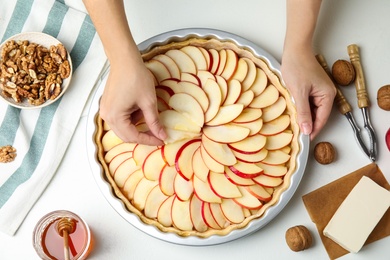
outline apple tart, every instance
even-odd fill
[[[233,230],[246,227],[250,221],[261,218],[270,207],[278,202],[282,193],[289,187],[291,177],[296,167],[296,161],[299,150],[298,139],[299,130],[296,121],[296,112],[288,91],[284,88],[278,75],[269,68],[266,61],[253,55],[251,51],[237,46],[234,42],[211,39],[192,38],[184,41],[170,43],[154,47],[142,55],[146,66],[154,76],[159,115],[168,135],[164,146],[150,146],[133,143],[124,143],[97,114],[96,120],[97,128],[95,139],[98,149],[98,159],[104,170],[105,176],[118,198],[122,200],[130,212],[138,216],[144,223],[155,226],[163,232],[172,232],[182,236],[194,236],[205,238],[215,234],[226,235]],[[146,123],[142,120],[135,124],[139,131],[149,131]]]

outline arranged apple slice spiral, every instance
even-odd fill
[[[119,139],[106,123],[97,117],[98,131],[95,138],[99,148],[98,157],[105,171],[107,178],[117,195],[132,213],[137,214],[143,222],[155,226],[165,232],[173,232],[183,236],[207,237],[214,234],[225,235],[235,229],[245,227],[249,222],[262,216],[267,209],[278,201],[282,193],[288,186],[296,165],[295,161],[299,148],[297,140],[298,131],[295,110],[288,92],[282,85],[279,78],[268,66],[266,62],[232,43],[213,40],[192,39],[156,47],[143,55],[145,64],[155,78],[157,101],[160,120],[168,135],[164,146],[158,147],[126,143]],[[135,125],[139,131],[148,131],[146,123],[142,120]]]

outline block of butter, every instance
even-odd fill
[[[390,206],[390,192],[377,184],[369,178],[364,175],[361,179],[351,191],[335,213],[322,233],[347,250],[353,253],[357,253],[363,246],[368,237],[379,221]]]

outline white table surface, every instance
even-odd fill
[[[303,195],[370,163],[368,159],[358,147],[352,134],[352,130],[346,119],[334,108],[328,123],[321,133],[311,145],[309,159],[303,179],[292,199],[279,215],[265,227],[252,235],[221,245],[202,247],[181,246],[158,240],[138,230],[124,220],[108,203],[97,186],[91,172],[86,151],[86,135],[87,113],[86,109],[77,128],[68,150],[54,178],[28,215],[15,236],[11,237],[0,233],[0,259],[38,259],[32,246],[32,231],[38,220],[48,212],[59,209],[64,209],[72,211],[84,218],[92,229],[95,245],[89,259],[205,259],[221,259],[230,260],[244,259],[328,259],[327,254],[321,242],[315,226],[311,221],[301,199]],[[377,163],[388,180],[390,180],[390,153],[384,145],[384,134],[390,126],[390,113],[380,109],[376,102],[376,92],[379,87],[390,83],[390,54],[388,50],[390,39],[390,32],[387,27],[390,23],[390,2],[385,0],[365,1],[346,0],[342,1],[328,0],[323,3],[315,37],[315,49],[324,55],[330,65],[337,59],[348,59],[347,45],[354,43],[359,44],[367,86],[372,104],[370,111],[372,123],[377,132],[379,152]],[[285,29],[285,1],[248,0],[244,1],[220,0],[208,1],[204,0],[192,1],[167,0],[162,4],[158,1],[147,0],[141,1],[125,1],[129,20],[135,39],[138,43],[157,34],[176,29],[191,27],[205,27],[219,29],[240,35],[256,43],[279,60],[281,59]],[[306,225],[311,231],[315,242],[310,249],[298,253],[291,251],[285,243],[284,234],[288,228],[296,225]],[[390,236],[363,248],[358,254],[348,254],[340,259],[390,259]],[[312,156],[312,148],[318,141],[328,141],[334,144],[337,151],[337,161],[327,166],[316,163]],[[354,114],[359,124],[362,125],[362,116],[356,105],[356,97],[354,87],[344,88],[344,92],[354,109]]]

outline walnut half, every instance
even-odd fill
[[[0,147],[0,163],[6,163],[14,161],[14,158],[15,160],[17,154],[16,153],[16,149],[10,145],[8,145]]]

